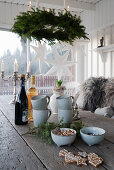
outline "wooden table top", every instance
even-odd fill
[[[71,169],[71,170],[75,169],[79,170],[84,169],[93,170],[97,169],[102,170],[114,170],[114,119],[105,118],[105,117],[93,114],[94,113],[84,111],[80,111],[80,115],[81,119],[83,122],[84,126],[95,126],[100,127],[106,130],[106,133],[104,141],[97,145],[91,146],[91,147],[86,144],[80,139],[76,139],[75,143],[71,146],[69,146],[59,147],[54,144],[49,145],[41,141],[41,139],[31,135],[22,135],[27,132],[28,128],[28,126],[32,126],[30,124],[22,126],[16,126],[14,123],[14,105],[10,105],[8,104],[12,98],[12,96],[0,96],[0,170],[14,170],[12,169],[21,170],[64,170]],[[72,151],[76,153],[80,151],[85,151],[89,153],[91,152],[95,152],[96,153],[104,159],[104,163],[100,166],[96,168],[91,165],[86,166],[88,167],[78,167],[77,165],[73,164],[65,164],[64,159],[58,156],[59,152],[63,147],[69,151]],[[49,122],[50,121],[57,121],[57,115],[51,115]]]

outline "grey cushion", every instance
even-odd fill
[[[95,114],[103,115],[103,116],[111,118],[113,115],[114,117],[114,111],[112,107],[108,106],[108,107],[101,108],[97,108],[95,111]]]
[[[114,119],[114,116],[112,116],[111,119]]]

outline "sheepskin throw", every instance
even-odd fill
[[[93,112],[98,108],[100,108],[108,106],[114,107],[114,79],[109,79],[109,80],[103,77],[91,77],[82,84],[80,90],[79,95],[77,99],[77,103],[80,108],[86,110],[92,111]],[[81,99],[80,101],[80,97],[81,95]],[[83,97],[83,101],[82,99]]]
[[[108,80],[108,83],[106,83],[105,90],[106,95],[105,96],[105,101],[106,99],[105,104],[107,106],[109,106],[114,107],[114,78],[112,78]]]

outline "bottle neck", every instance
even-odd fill
[[[31,88],[35,88],[35,84],[32,84],[31,82]]]
[[[20,82],[20,87],[23,88],[25,88],[25,82],[22,78]]]
[[[35,76],[32,75],[31,78],[31,87],[34,88],[35,88]]]

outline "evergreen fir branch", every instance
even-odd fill
[[[28,132],[25,134],[22,135],[31,134],[41,138],[41,140],[42,140],[47,143],[50,144],[52,144],[51,133],[52,130],[56,128],[71,128],[77,131],[77,136],[81,135],[80,134],[80,129],[83,127],[82,122],[83,121],[77,121],[73,123],[70,125],[71,124],[62,123],[63,120],[61,120],[60,124],[58,124],[47,122],[42,124],[37,127],[31,128],[29,128]]]
[[[87,34],[85,31],[85,27],[82,25],[81,24],[81,19],[75,15],[74,16],[69,12],[66,11],[63,15],[63,12],[58,12],[58,14],[56,14],[54,9],[50,9],[49,12],[44,8],[41,10],[37,8],[36,10],[32,9],[31,11],[23,12],[19,15],[16,18],[13,26],[11,30],[11,31],[16,33],[20,35],[19,36],[27,38],[31,40],[33,38],[37,40],[38,41],[40,41],[44,39],[48,40],[51,44],[55,43],[55,40],[66,42],[72,44],[74,40],[82,38],[87,39],[88,39]]]

